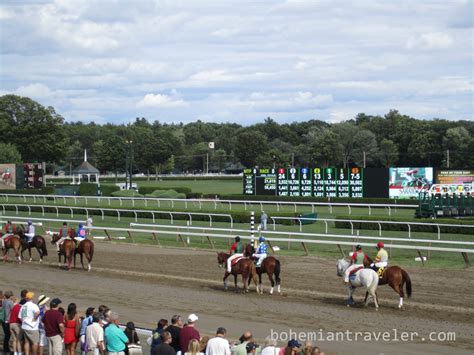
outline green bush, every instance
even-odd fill
[[[118,190],[120,191],[115,191],[110,194],[114,197],[143,197],[143,195],[134,190]]]
[[[112,196],[112,192],[113,193],[117,191],[120,191],[120,187],[116,185],[101,185],[100,189],[102,194],[102,196]]]
[[[191,188],[185,187],[169,187],[149,186],[142,186],[140,187],[139,188],[139,193],[145,195],[153,194],[154,193],[159,190],[173,190],[179,193],[181,193],[186,195],[191,194],[192,191]]]
[[[406,218],[372,216],[356,217],[352,215],[341,215],[336,217],[336,219],[350,219],[355,229],[378,230],[379,228],[378,223],[358,222],[358,220],[375,221],[383,221],[406,222],[420,223],[420,220],[417,220]],[[474,225],[474,221],[466,221],[455,219],[450,219],[427,220],[422,222],[428,225],[411,225],[411,231],[416,232],[438,233],[438,229],[435,223],[445,224],[468,225]],[[450,227],[440,226],[440,230],[442,233],[463,234],[474,234],[474,228]],[[382,224],[382,230],[401,231],[408,231],[408,224]],[[335,221],[335,228],[342,228],[346,229],[351,228],[351,224],[349,222],[339,221]]]
[[[79,189],[79,195],[82,196],[96,196],[98,192],[98,185],[93,183],[81,183]]]
[[[157,190],[153,191],[153,193],[145,195],[147,196],[145,197],[160,198],[166,198],[179,199],[183,199],[187,196],[183,193],[179,193],[174,190],[170,189],[168,190]]]

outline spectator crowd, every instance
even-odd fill
[[[0,292],[1,305],[0,319],[4,333],[3,354],[26,355],[43,355],[46,351],[51,355],[67,354],[72,355],[79,352],[83,355],[131,355],[144,353],[134,323],[130,321],[124,326],[120,325],[119,314],[110,309],[105,305],[87,308],[84,314],[80,314],[75,303],[70,303],[63,309],[61,299],[40,295],[36,298],[34,292],[24,289],[17,298],[11,291]],[[201,336],[197,326],[199,318],[194,312],[186,318],[186,323],[180,315],[173,315],[169,324],[167,319],[160,319],[147,342],[150,347],[150,355],[312,355],[323,354],[318,347],[308,342],[303,345],[293,338],[283,347],[277,347],[276,341],[268,337],[261,346],[256,343],[250,331],[244,332],[238,342],[232,343],[227,339],[227,330],[220,326],[213,337]]]

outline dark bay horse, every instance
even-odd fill
[[[83,260],[83,256],[85,256],[87,260],[88,264],[87,270],[90,271],[91,269],[91,264],[94,252],[94,242],[88,239],[84,239],[83,241],[79,242],[79,243],[76,248],[74,254],[74,267],[75,269],[76,261],[76,255],[79,254],[80,256],[81,263],[82,267],[85,271],[86,268],[84,266]]]
[[[257,293],[263,293],[262,278],[262,274],[266,273],[271,283],[270,294],[273,294],[274,288],[276,284],[277,288],[277,292],[281,294],[281,283],[280,276],[281,268],[280,261],[273,256],[267,256],[263,261],[260,267],[256,268],[259,280],[259,284],[257,287]],[[256,252],[254,248],[250,243],[245,248],[244,252],[244,256],[254,259],[252,255]],[[272,277],[275,276],[275,279]]]
[[[234,275],[235,292],[238,292],[237,281],[237,275],[241,273],[244,287],[243,292],[247,293],[249,290],[248,286],[249,286],[251,280],[253,280],[258,290],[256,278],[256,273],[255,266],[252,260],[246,258],[242,258],[235,263],[231,268],[231,273],[227,272],[227,268],[223,278],[224,287],[227,291],[227,284],[226,280],[230,274]],[[218,252],[217,255],[218,266],[226,268],[228,257],[229,259],[230,255],[223,252]]]
[[[61,265],[61,256],[64,256],[64,263],[67,269],[70,270],[72,265],[74,255],[75,251],[75,242],[71,239],[66,239],[62,242],[58,255],[58,267],[62,266]],[[51,243],[56,244],[60,238],[59,234],[53,234]]]
[[[411,297],[412,291],[412,286],[410,277],[408,273],[404,270],[398,266],[389,266],[385,268],[385,269],[381,278],[379,276],[379,285],[383,285],[388,284],[400,297],[398,308],[403,308],[403,301],[405,296],[403,286],[406,285],[406,290],[408,298]],[[364,266],[367,268],[371,268],[370,266],[373,262],[371,258],[367,256],[364,262]]]
[[[20,265],[21,263],[21,251],[22,243],[19,236],[15,234],[7,239],[7,241],[5,241],[5,247],[3,250],[3,261],[6,262],[8,261],[8,253],[9,249],[13,249],[15,254],[15,259]],[[0,232],[0,238],[4,234]]]
[[[35,235],[32,240],[31,242],[27,242],[27,238],[24,234],[24,231],[21,229],[19,229],[18,234],[22,242],[21,255],[23,259],[23,252],[28,249],[29,257],[29,261],[32,261],[31,249],[36,248],[40,257],[39,262],[41,263],[43,259],[43,257],[48,255],[45,239],[41,236],[39,235]]]

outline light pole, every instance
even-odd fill
[[[129,177],[128,182],[126,182],[126,189],[132,189],[132,174],[133,150],[133,141],[131,140],[127,140],[124,142],[128,145],[127,158],[127,163],[128,169]],[[128,187],[127,185],[128,183]]]

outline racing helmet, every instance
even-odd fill
[[[79,224],[78,226],[79,228],[83,228],[83,224]]]
[[[378,249],[383,248],[384,248],[384,243],[382,242],[378,242],[377,244],[377,248],[380,248]]]
[[[360,244],[356,245],[356,250],[362,250],[362,248]]]
[[[28,220],[27,224],[30,225],[32,225],[32,221],[30,220]]]
[[[235,239],[236,242],[240,242],[241,239],[240,236],[236,236]]]
[[[265,237],[264,236],[260,236],[259,238],[259,242],[265,242]]]

